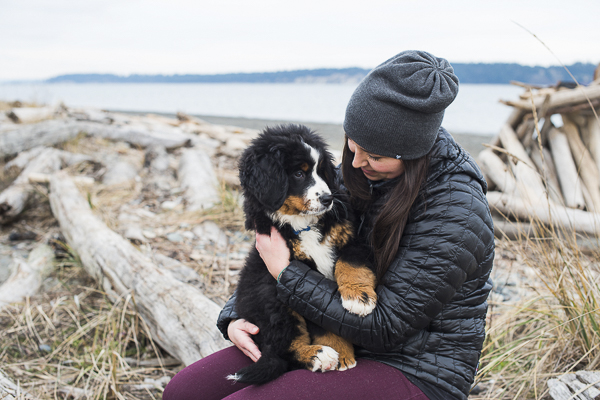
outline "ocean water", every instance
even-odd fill
[[[195,115],[258,119],[342,124],[346,105],[356,85],[352,84],[241,84],[237,83],[223,84],[46,84],[40,83],[24,84],[0,84],[0,100],[10,101],[17,100],[49,104],[63,103],[70,107],[90,107],[118,111],[170,113],[182,112]],[[512,85],[462,84],[456,99],[446,111],[443,124],[451,132],[491,136],[496,134],[511,112],[511,108],[499,103],[499,99],[516,100],[523,89]]]

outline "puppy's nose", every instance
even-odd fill
[[[331,204],[333,200],[333,196],[330,194],[324,194],[319,197],[319,200],[323,206],[327,207]]]

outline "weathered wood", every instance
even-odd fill
[[[128,241],[111,230],[92,213],[87,202],[77,189],[68,175],[59,172],[51,178],[49,199],[52,210],[69,245],[79,256],[86,271],[100,283],[111,300],[131,294],[134,298],[139,312],[149,326],[153,339],[170,354],[187,365],[228,345],[216,328],[215,323],[221,308],[206,297],[197,289],[190,285],[178,281],[169,272],[159,268]]]
[[[600,391],[593,386],[594,385],[589,385],[579,380],[576,373],[566,373],[559,377],[560,381],[568,386],[572,393],[572,399],[593,400],[600,399]]]
[[[196,148],[190,149],[183,149],[180,159],[178,171],[178,176],[181,186],[184,190],[184,195],[186,202],[186,209],[190,211],[204,210],[210,208],[220,202],[218,181],[215,174],[210,158],[203,150]]]
[[[583,209],[585,205],[581,184],[575,163],[569,148],[568,140],[565,134],[553,128],[548,135],[548,141],[554,163],[556,166],[557,177],[562,191],[563,198],[567,207],[579,209]]]
[[[517,158],[511,166],[516,179],[517,189],[521,197],[532,204],[543,203],[548,200],[546,190],[533,162],[528,155],[513,129],[508,124],[504,124],[499,135],[501,142],[505,150],[511,155]]]
[[[481,151],[477,159],[477,162],[487,178],[488,178],[497,186],[499,190],[505,193],[514,193],[516,190],[516,180],[509,168],[500,157],[495,154],[492,150],[488,148]]]
[[[553,114],[555,109],[562,107],[570,106],[582,103],[587,103],[588,100],[593,101],[600,98],[600,85],[594,85],[585,87],[581,86],[571,90],[560,90],[550,95],[547,107],[547,114]],[[505,101],[505,103],[522,110],[527,111],[533,111],[532,102],[529,100]],[[538,110],[541,108],[545,100],[546,96],[535,96],[533,102]],[[540,114],[540,118],[545,116]]]
[[[596,371],[577,371],[576,374],[579,379],[580,380],[585,383],[588,384],[594,385],[597,389],[600,389],[600,372]]]
[[[190,146],[195,138],[192,135],[184,133],[177,128],[156,126],[155,128],[151,129],[142,125],[134,124],[121,126],[107,125],[90,122],[80,122],[84,125],[81,129],[85,132],[91,135],[117,141],[124,141],[133,145],[139,146],[144,148],[149,146],[156,145],[162,146],[168,149],[173,149],[185,146]]]
[[[594,161],[582,141],[577,126],[567,117],[563,115],[563,127],[559,128],[566,134],[573,157],[578,169],[582,181],[589,193],[591,200],[591,204],[587,204],[589,210],[596,212],[600,212],[600,173]]]
[[[76,164],[83,161],[91,161],[91,157],[71,153],[53,148],[46,148],[39,152],[35,158],[31,159],[21,173],[10,186],[0,193],[0,223],[4,224],[10,221],[16,217],[25,209],[27,202],[34,190],[30,183],[29,176],[33,174],[48,174],[60,170],[63,166]]]
[[[15,175],[25,168],[30,161],[38,156],[47,147],[39,146],[19,153],[14,159],[5,164],[4,170],[10,175]]]
[[[579,400],[579,398],[574,398],[571,391],[568,386],[564,383],[557,379],[548,380],[549,393],[552,399],[557,400]]]
[[[15,123],[30,123],[37,122],[49,119],[53,117],[56,111],[56,107],[24,107],[22,108],[14,108],[7,112],[7,116]]]
[[[69,120],[50,120],[24,126],[0,134],[0,157],[16,154],[37,146],[48,146],[67,141],[75,137],[82,132],[90,135],[118,141],[124,141],[136,146],[145,147],[152,145],[161,145],[168,149],[174,149],[179,147],[191,145],[195,137],[176,128],[167,127],[160,129],[151,130],[141,125],[127,125],[121,126],[83,121]]]
[[[587,235],[600,236],[600,214],[565,207],[552,203],[533,205],[516,196],[493,191],[487,193],[487,198],[491,208],[497,210],[507,216],[513,216],[524,221],[538,222],[546,225],[558,227],[568,231],[575,231]]]
[[[54,252],[48,245],[38,245],[29,255],[27,261],[16,258],[12,261],[15,263],[11,276],[0,286],[0,310],[12,303],[19,303],[24,301],[27,297],[35,295],[38,291],[43,281],[48,275],[52,271],[54,258]]]
[[[36,399],[25,392],[22,387],[16,384],[0,369],[0,399],[5,400],[32,400]]]
[[[594,160],[598,169],[600,170],[600,122],[593,116],[589,118],[587,125],[587,145]]]
[[[51,120],[23,126],[13,130],[0,133],[0,157],[3,157],[19,153],[23,151],[31,149],[37,146],[49,146],[67,141],[77,136],[84,128],[86,124],[78,121],[60,120]]]
[[[536,166],[546,186],[546,189],[551,199],[557,203],[565,206],[565,203],[561,191],[559,182],[557,176],[555,165],[554,165],[550,151],[544,147],[541,151],[539,146],[536,141],[532,148],[530,155],[532,160]]]

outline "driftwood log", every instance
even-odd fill
[[[52,118],[57,110],[55,107],[24,107],[22,108],[14,108],[7,113],[7,115],[13,122],[18,123],[31,123],[41,121]]]
[[[549,394],[553,400],[600,400],[600,373],[596,371],[579,371],[575,373],[568,373],[556,378],[550,379],[548,382]]]
[[[52,271],[54,258],[54,252],[48,245],[40,245],[32,250],[27,260],[14,259],[14,267],[11,275],[0,287],[0,310],[12,303],[19,303],[25,301],[26,298],[37,293],[43,281],[48,275]]]
[[[577,166],[583,184],[589,194],[589,200],[586,204],[589,210],[596,212],[600,212],[600,173],[594,161],[582,141],[577,125],[565,116],[563,116],[564,126],[561,128],[566,134],[573,157]]]
[[[587,87],[581,86],[571,90],[559,90],[551,94],[548,94],[548,100],[546,100],[546,95],[540,96],[535,96],[533,99],[533,103],[537,109],[541,109],[545,101],[547,101],[545,106],[546,112],[545,114],[540,113],[540,117],[544,117],[547,114],[555,112],[556,109],[577,104],[582,104],[587,103],[588,99],[591,101],[600,98],[600,85],[592,85]],[[527,111],[532,111],[533,108],[531,100],[521,100],[517,101],[506,101],[505,103],[517,108]]]
[[[491,208],[498,211],[503,215],[534,223],[539,223],[550,226],[556,226],[568,231],[575,231],[592,236],[600,236],[600,214],[588,212],[561,206],[550,202],[545,205],[544,204],[532,205],[518,196],[503,193],[495,191],[491,191],[487,193],[487,198]]]
[[[579,178],[577,169],[570,150],[568,140],[565,134],[553,128],[549,131],[548,141],[553,159],[555,164],[559,166],[556,170],[558,179],[566,206],[572,208],[583,209],[585,205],[581,185],[581,181]]]
[[[516,190],[516,182],[515,178],[510,170],[509,166],[505,164],[503,160],[490,149],[485,149],[479,153],[477,161],[482,170],[487,178],[491,180],[499,189],[501,191],[505,193],[514,193]]]
[[[10,156],[38,146],[49,146],[70,140],[77,136],[82,130],[82,123],[76,121],[60,120],[50,120],[33,124],[25,125],[16,129],[4,132],[0,136],[0,157]]]
[[[36,156],[32,158],[25,156],[22,158],[29,158],[28,163],[17,178],[10,186],[0,193],[0,223],[5,223],[15,218],[25,209],[28,200],[34,189],[30,184],[29,175],[48,174],[59,170],[64,166],[73,165],[85,161],[92,161],[91,157],[79,154],[75,154],[68,152],[52,148],[46,148],[41,150],[35,149],[30,150]]]
[[[0,134],[0,157],[13,155],[37,146],[49,146],[70,140],[82,133],[117,141],[124,141],[136,146],[145,147],[152,145],[159,145],[169,149],[191,145],[195,137],[175,128],[151,129],[140,125],[130,126],[126,125],[120,126],[85,121],[69,120],[51,120],[20,126],[15,129]]]
[[[509,160],[516,159],[510,164],[514,174],[517,178],[516,186],[517,190],[524,200],[528,201],[532,204],[544,203],[548,198],[547,193],[541,178],[538,173],[533,162],[530,158],[517,136],[515,132],[509,124],[505,124],[502,128],[499,135],[501,143],[506,150],[512,157],[509,156]]]
[[[186,202],[186,209],[190,211],[196,211],[210,208],[220,201],[218,181],[214,172],[210,158],[202,149],[195,148],[183,149],[179,163],[178,176],[181,186],[184,190],[184,195]]]
[[[0,399],[5,400],[34,400],[36,399],[25,392],[20,386],[16,384],[0,369]]]
[[[197,289],[190,285],[180,282],[168,272],[159,268],[125,239],[111,230],[92,213],[88,204],[80,193],[71,179],[65,173],[57,173],[51,178],[49,199],[52,210],[69,245],[79,256],[86,271],[99,282],[112,300],[129,295],[133,296],[139,312],[149,326],[153,339],[170,354],[187,365],[228,345],[216,328],[216,320],[221,308],[206,297]]]

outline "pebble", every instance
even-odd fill
[[[180,234],[187,239],[191,240],[195,239],[195,234],[193,232],[189,231],[185,231]]]
[[[169,241],[177,243],[185,241],[184,240],[184,236],[177,232],[173,232],[166,235],[166,237]]]
[[[40,351],[47,352],[45,353],[50,353],[52,350],[51,346],[44,344],[40,344],[38,347]]]

